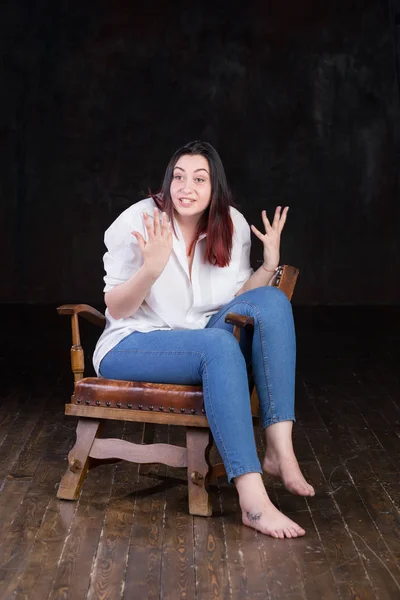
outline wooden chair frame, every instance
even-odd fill
[[[71,316],[72,334],[71,363],[75,384],[71,402],[65,405],[65,414],[79,417],[76,433],[76,441],[68,456],[68,467],[59,485],[57,498],[76,501],[89,468],[111,461],[125,460],[137,463],[159,463],[174,467],[186,467],[188,476],[189,513],[193,515],[211,516],[211,503],[207,489],[209,483],[226,472],[222,463],[211,465],[209,455],[213,442],[207,418],[199,402],[202,398],[201,386],[182,386],[106,380],[97,378],[84,378],[84,354],[80,339],[79,317],[83,317],[98,326],[105,328],[105,316],[91,306],[84,304],[70,304],[57,307],[58,314]],[[99,437],[101,422],[110,419],[139,422],[146,424],[170,424],[186,427],[186,448],[167,444],[148,444],[144,435],[142,444],[136,444],[120,439],[108,439]],[[291,301],[299,270],[285,264],[279,268],[270,284],[281,289]],[[230,312],[224,320],[234,326],[233,333],[239,342],[241,328],[253,329],[254,319]],[[258,400],[256,391],[250,382],[252,411],[254,419],[258,414]],[[184,399],[184,409],[180,399]],[[170,407],[167,412],[164,407]]]

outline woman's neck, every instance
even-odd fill
[[[175,217],[177,222],[184,241],[185,242],[186,250],[187,255],[189,256],[189,251],[192,246],[192,252],[193,254],[193,249],[192,245],[195,240],[198,227],[198,220],[179,219]]]
[[[179,226],[181,232],[185,240],[189,238],[193,240],[198,229],[199,219],[194,218],[192,219],[182,219],[180,215],[175,214],[175,218]]]

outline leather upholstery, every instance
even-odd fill
[[[72,404],[84,404],[88,405],[136,410],[159,411],[193,414],[205,414],[202,390],[202,386],[190,386],[163,384],[157,384],[114,380],[95,378],[84,378],[75,383],[74,395],[72,397]]]

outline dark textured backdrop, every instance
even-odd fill
[[[399,303],[399,99],[395,73],[395,24],[389,13],[398,1],[360,0],[245,2],[238,11],[229,3],[208,2],[141,3],[120,0],[91,2],[58,0],[3,1],[0,8],[1,80],[0,101],[1,284],[0,301],[15,302],[102,301],[102,277],[103,231],[124,208],[146,195],[147,188],[158,189],[169,155],[184,142],[197,138],[208,140],[220,150],[236,200],[250,222],[260,223],[259,213],[264,206],[270,213],[278,203],[291,206],[282,246],[282,259],[302,269],[295,300],[299,304],[330,303]],[[253,261],[261,256],[260,243],[255,239]]]

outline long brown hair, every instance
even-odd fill
[[[209,205],[199,222],[194,240],[189,250],[189,255],[200,234],[207,233],[204,258],[205,262],[221,267],[229,265],[231,259],[233,232],[233,224],[230,214],[230,206],[233,206],[232,196],[227,181],[223,165],[220,156],[210,143],[199,141],[193,141],[178,149],[172,156],[166,169],[161,190],[158,194],[151,195],[159,209],[166,212],[172,224],[173,223],[174,209],[170,191],[174,168],[180,157],[184,155],[200,155],[206,158],[210,167],[211,189],[211,200]]]

